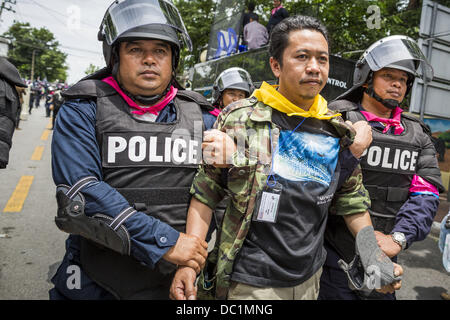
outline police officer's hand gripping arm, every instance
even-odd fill
[[[205,164],[213,166],[216,169],[224,169],[231,167],[233,155],[237,152],[237,147],[234,140],[226,133],[217,129],[205,131],[202,144],[203,160]],[[218,78],[216,82],[226,73],[235,73],[234,80],[224,85],[220,89],[215,83],[213,97],[216,99],[215,106],[220,99],[223,101],[220,104],[225,106],[241,99],[237,96],[234,96],[226,102],[222,95],[225,95],[224,90],[229,89],[240,91],[243,96],[247,97],[252,93],[254,86],[247,71],[239,68],[231,68],[224,71]],[[187,223],[187,233],[196,236],[201,239],[205,239],[211,220],[212,210],[198,200],[194,199],[191,202]],[[191,298],[196,296],[196,290],[194,284],[196,274],[192,271],[194,270],[188,266],[178,273],[186,277],[185,279],[174,281],[175,286],[173,292],[180,294],[176,297],[171,293],[172,298]],[[186,294],[182,293],[184,288],[186,289]],[[216,129],[219,122],[215,122]],[[200,270],[195,270],[198,274]]]
[[[370,283],[378,292],[385,293],[391,293],[401,288],[401,278],[403,271],[401,266],[391,261],[378,245],[368,210],[360,211],[367,204],[361,203],[358,205],[356,200],[367,198],[368,196],[362,197],[362,194],[367,193],[362,184],[361,168],[358,166],[350,177],[336,195],[336,202],[335,207],[344,212],[343,218],[349,230],[355,238],[356,257],[351,263],[347,264],[342,260],[339,261],[340,266],[348,275],[351,287],[357,290],[364,288]],[[363,268],[363,272],[357,271],[359,267]]]
[[[391,293],[401,288],[401,278],[403,271],[401,266],[392,262],[377,245],[376,234],[373,228],[369,213],[366,209],[364,212],[358,212],[358,205],[351,204],[350,198],[357,199],[362,194],[367,192],[362,185],[362,179],[361,168],[358,166],[352,174],[345,182],[337,194],[337,210],[345,211],[352,213],[343,215],[344,220],[349,230],[356,239],[357,258],[353,262],[348,265],[340,261],[341,267],[347,271],[349,275],[349,280],[355,283],[351,284],[358,289],[358,285],[363,285],[362,281],[367,282],[367,275],[359,282],[350,276],[356,265],[363,261],[362,265],[366,274],[373,271],[370,277],[375,286],[377,291],[383,293]],[[372,128],[364,121],[360,121],[353,124],[347,120],[347,125],[352,126],[356,133],[353,144],[349,148],[355,158],[359,159],[372,142]],[[365,207],[361,205],[361,210]]]
[[[397,256],[401,251],[407,248],[414,242],[423,240],[427,237],[429,233],[439,206],[439,192],[443,192],[445,189],[442,183],[439,166],[437,162],[435,149],[428,134],[422,133],[423,146],[417,162],[417,169],[410,187],[408,198],[397,213],[395,220],[395,224],[391,234],[386,234],[376,231],[376,237],[379,245],[389,257]],[[396,232],[404,235],[403,243],[399,241],[395,241],[393,236]]]
[[[128,210],[132,213],[132,209],[126,199],[117,191],[102,180],[100,153],[95,134],[95,112],[91,102],[73,103],[69,102],[62,107],[55,127],[54,138],[52,143],[53,155],[53,172],[55,183],[59,185],[74,186],[85,178],[92,177],[91,181],[82,187],[79,191],[86,200],[85,209],[85,215],[90,216],[97,214],[104,215],[116,220],[120,215]],[[138,260],[152,267],[162,258],[175,264],[182,265],[187,265],[199,271],[204,264],[207,256],[207,243],[193,236],[179,233],[168,225],[142,212],[137,211],[122,222],[129,234],[131,246],[127,251]]]
[[[187,233],[195,235],[202,239],[205,238],[212,215],[212,209],[207,206],[195,198],[193,198],[189,209],[187,225]],[[230,137],[226,137],[219,135],[220,131],[214,129],[209,138],[215,142],[204,143],[204,153],[205,159],[216,166],[221,161],[227,161],[230,159],[225,154],[232,154],[237,149],[233,141]],[[195,285],[196,274],[193,269],[183,267],[178,270],[172,283],[171,290],[171,298],[179,300],[196,299],[197,288]],[[368,147],[372,141],[371,127],[366,122],[359,122],[352,125],[356,132],[354,142],[349,148],[355,158],[359,158]],[[349,229],[355,236],[362,230],[368,227],[369,231],[373,231],[372,225],[368,211],[361,213],[357,213],[343,217]],[[401,281],[396,281],[377,290],[381,292],[392,292],[401,288]],[[363,182],[355,183],[353,179],[344,186],[351,189],[357,188]],[[402,276],[403,270],[399,265],[395,265],[394,276]],[[352,178],[359,177],[356,173]],[[372,242],[375,243],[374,237]]]
[[[213,105],[219,112],[233,103],[243,98],[248,98],[253,92],[255,88],[250,75],[246,70],[237,67],[233,67],[223,71],[216,79],[213,86]],[[216,129],[205,131],[202,145],[203,155],[203,159],[206,164],[212,165],[216,168],[230,168],[232,161],[232,155],[236,152],[237,148],[232,138],[224,132]],[[216,122],[215,127],[219,124]]]
[[[102,163],[102,153],[104,147],[97,141],[98,135],[106,136],[105,131],[99,131],[100,123],[107,123],[109,118],[102,122],[101,116],[110,114],[98,108],[99,96],[90,94],[92,82],[81,82],[78,90],[71,90],[74,97],[60,109],[55,127],[53,143],[53,172],[55,183],[60,186],[59,200],[59,213],[67,213],[59,221],[59,228],[67,232],[83,236],[123,255],[129,255],[152,269],[162,259],[180,265],[186,265],[198,271],[203,267],[207,254],[207,243],[194,236],[184,234],[153,216],[150,209],[149,215],[132,207],[127,199],[116,188],[121,188],[112,182],[108,184],[107,170]],[[181,18],[172,3],[161,1],[164,9],[156,7],[150,3],[141,0],[139,10],[134,1],[113,2],[108,9],[99,32],[99,40],[103,42],[103,48],[108,74],[95,79],[102,83],[109,79],[114,79],[113,83],[106,84],[115,89],[114,96],[123,92],[123,99],[116,99],[114,104],[135,108],[141,106],[155,106],[158,101],[164,101],[164,97],[168,97],[172,87],[181,49],[180,39],[183,39],[191,51],[192,45]],[[75,216],[86,216],[88,220],[78,221],[77,232],[72,232],[66,220]],[[129,19],[129,12],[137,9],[136,15]],[[74,207],[85,212],[78,215]],[[82,92],[81,96],[76,94],[80,87]],[[148,203],[152,204],[154,199],[149,199]],[[81,202],[74,206],[74,200]],[[135,101],[130,105],[129,100]]]
[[[233,139],[225,133],[219,130],[211,130],[205,134],[202,146],[203,152],[203,157],[205,164],[213,165],[216,168],[228,168],[232,163],[231,159],[237,148]],[[192,235],[196,236],[201,239],[205,239],[210,225],[213,210],[209,207],[194,197],[193,197],[189,208],[186,229],[186,233]],[[170,298],[176,300],[195,300],[197,295],[197,289],[195,282],[198,272],[192,268],[186,267],[180,267],[176,273],[170,289]],[[219,181],[211,181],[211,185],[217,190],[221,189]],[[211,167],[211,171],[218,171]],[[221,199],[220,195],[216,198]]]
[[[205,133],[202,145],[203,153],[203,158],[204,162],[208,164],[213,165],[217,168],[227,168],[231,166],[232,160],[232,156],[236,151],[237,148],[232,138],[225,133],[215,129],[205,132]]]
[[[189,267],[197,272],[200,272],[204,265],[207,257],[207,252],[208,244],[201,238],[194,236],[189,233],[188,234],[180,233],[180,235],[175,246],[171,247],[167,253],[162,258],[174,264],[185,266]]]
[[[205,239],[206,235],[208,231],[212,215],[212,209],[193,197],[190,206],[188,214],[187,226],[186,230],[187,234],[194,235],[201,239]],[[197,288],[195,282],[197,274],[195,270],[189,267],[183,267],[178,269],[171,286],[170,295],[171,299],[180,300],[196,300]]]
[[[384,142],[384,137],[388,137],[393,134],[398,136],[398,142],[394,143],[401,146],[412,145],[419,150],[417,159],[411,162],[409,170],[402,169],[404,177],[412,178],[409,189],[405,196],[404,190],[392,192],[392,198],[401,199],[390,201],[403,203],[400,209],[396,208],[395,224],[389,235],[375,231],[378,244],[389,257],[394,257],[403,249],[407,248],[411,243],[425,239],[429,233],[439,204],[439,192],[444,191],[434,148],[429,136],[431,134],[422,122],[419,127],[420,120],[399,112],[397,121],[401,121],[395,131],[390,133],[387,128],[376,138]],[[416,42],[409,37],[396,35],[384,38],[371,45],[360,59],[355,68],[354,86],[336,100],[342,99],[345,104],[349,101],[360,102],[365,111],[374,114],[379,118],[392,120],[400,105],[413,87],[414,79],[420,76],[425,83],[433,79],[433,69]],[[358,99],[357,91],[363,89],[363,97]],[[406,137],[409,131],[412,135],[402,141],[402,136]],[[377,126],[377,119],[373,117],[372,124]],[[403,183],[402,187],[397,189],[404,189],[407,184]],[[407,133],[403,133],[405,124]]]
[[[376,232],[374,232],[369,212],[367,210],[366,212],[359,214],[344,216],[345,223],[350,231],[356,238],[360,242],[369,242],[370,240],[372,246],[376,244],[374,234],[375,236]],[[401,287],[401,280],[396,280],[391,283],[379,288],[376,288],[376,291],[383,293],[392,293],[396,290],[399,290]],[[395,277],[401,277],[403,274],[403,268],[399,265],[394,262],[394,268],[393,273]],[[391,262],[385,255],[382,260],[388,266]],[[372,253],[368,250],[364,250],[363,255],[368,255]],[[383,256],[380,245],[380,248],[375,248],[375,251],[379,251]],[[374,263],[373,266],[377,266]],[[378,279],[374,279],[375,282]]]
[[[193,198],[189,209],[187,225],[187,233],[198,236],[199,238],[204,239],[207,233],[213,210],[195,198]],[[197,289],[195,285],[196,273],[192,268],[184,267],[178,270],[172,283],[171,290],[171,298],[178,300],[195,300]],[[344,216],[347,226],[353,235],[357,237],[358,243],[367,242],[376,246],[376,241],[374,235],[369,213],[367,211]],[[377,288],[377,291],[384,293],[391,293],[401,288],[401,281],[394,280],[389,283],[383,283],[383,286]],[[363,248],[360,253],[366,261],[376,266],[378,261],[373,261],[367,258],[377,250],[369,251]],[[403,270],[400,265],[394,264],[393,276],[399,277],[403,274]],[[392,262],[384,260],[384,264],[389,266]],[[347,185],[357,185],[351,182]],[[383,254],[378,247],[379,253]]]
[[[353,124],[349,121],[345,121],[348,125],[352,125],[356,132],[353,144],[349,148],[353,155],[356,159],[360,159],[365,150],[369,147],[372,142],[372,129],[370,125],[365,121],[359,121]]]

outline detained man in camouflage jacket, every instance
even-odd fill
[[[286,19],[274,28],[270,45],[270,65],[280,84],[277,90],[265,82],[250,98],[232,104],[223,110],[216,123],[216,129],[227,133],[238,147],[229,159],[231,163],[224,180],[221,170],[204,164],[195,177],[191,191],[193,197],[189,211],[186,232],[204,239],[210,223],[212,211],[226,193],[231,198],[217,236],[216,244],[199,278],[199,292],[194,285],[196,274],[193,269],[182,267],[178,270],[171,287],[171,298],[176,299],[195,299],[197,294],[199,298],[232,299],[317,299],[321,272],[327,254],[322,244],[328,214],[331,204],[335,213],[343,216],[350,231],[357,236],[364,230],[363,242],[377,245],[367,210],[370,205],[368,194],[363,185],[358,159],[371,141],[370,127],[363,123],[355,124],[358,133],[355,138],[354,128],[343,121],[339,114],[328,111],[326,100],[318,94],[327,82],[329,67],[328,43],[326,30],[318,21],[309,17],[297,16]],[[392,262],[378,249],[370,253],[364,252],[355,264],[362,262],[364,268],[375,265],[383,279],[377,289],[391,291],[401,286],[395,275],[403,273],[399,265],[395,271]],[[220,146],[210,152],[214,158],[216,152],[221,152]],[[371,258],[372,253],[377,253],[379,262]],[[204,146],[204,154],[208,154],[208,146]]]

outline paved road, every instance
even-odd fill
[[[10,156],[10,164],[7,169],[0,171],[0,234],[8,236],[0,239],[0,299],[48,299],[48,290],[51,284],[47,283],[49,266],[61,260],[64,252],[64,240],[66,236],[58,230],[53,221],[56,212],[55,189],[52,179],[50,159],[51,139],[51,131],[46,129],[50,119],[45,117],[45,111],[42,106],[37,109],[33,109],[33,114],[29,116],[27,121],[22,121],[20,126],[22,130],[16,131],[13,140],[13,146]],[[20,212],[3,212],[18,183],[23,176],[29,176],[34,178],[27,197]],[[37,147],[43,147],[42,160],[31,160]],[[50,134],[47,140],[41,140],[46,134]]]
[[[53,221],[56,212],[55,189],[51,176],[50,152],[51,142],[51,131],[47,129],[50,120],[45,117],[44,107],[40,107],[25,121],[21,123],[22,130],[16,132],[14,138],[10,164],[7,170],[0,170],[0,299],[13,300],[21,299],[38,300],[48,299],[48,291],[51,287],[48,280],[64,253],[64,242],[66,235],[58,230]],[[437,244],[437,238],[430,236],[424,241],[416,244],[406,252],[402,253],[399,259],[405,270],[403,287],[398,294],[398,299],[410,299],[417,300],[440,299],[439,294],[445,290],[450,290],[450,277],[444,270],[441,263],[441,257]],[[20,212],[3,212],[18,183],[23,176],[34,177],[26,199]],[[41,160],[31,160],[37,147],[43,147],[43,152]],[[41,140],[46,134],[50,134],[47,140]]]
[[[404,267],[404,278],[402,288],[397,294],[397,298],[401,300],[440,300],[440,293],[446,291],[450,292],[450,274],[446,272],[442,265],[442,256],[438,247],[438,238],[433,235],[429,235],[424,241],[415,243],[407,250],[399,255],[399,263]]]

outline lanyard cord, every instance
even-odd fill
[[[275,187],[277,182],[277,180],[275,177],[273,169],[274,161],[274,154],[275,154],[274,150],[272,132],[272,128],[271,130],[272,125],[273,124],[269,123],[269,131],[271,146],[271,152],[272,150],[271,159],[272,157],[271,166],[271,170],[269,175],[266,181],[266,185],[271,188]],[[303,120],[299,123],[295,129],[290,132],[288,136],[287,136],[278,143],[278,146],[282,145],[285,141],[289,139],[299,127],[303,124],[306,119],[307,118],[303,118]],[[272,180],[273,182],[269,181]]]

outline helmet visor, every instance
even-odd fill
[[[230,88],[234,88],[238,89],[243,90],[250,94],[250,88],[252,81],[249,74],[243,70],[236,69],[234,70],[230,70],[225,72],[218,78],[217,83],[218,90],[221,92],[226,89]]]
[[[424,55],[417,43],[411,39],[406,37],[399,37],[387,41],[376,44],[373,49],[369,48],[364,57],[372,71],[377,71],[389,66],[405,60],[414,60],[416,69],[409,68],[408,70],[402,69],[409,72],[414,75],[420,77],[427,82],[431,81],[434,75],[433,68]]]
[[[176,7],[170,1],[160,0],[120,0],[113,3],[108,9],[103,20],[101,27],[101,31],[110,46],[127,31],[141,26],[150,25],[167,25],[175,29],[179,34],[181,39],[189,50],[192,51],[192,43],[181,17]]]

